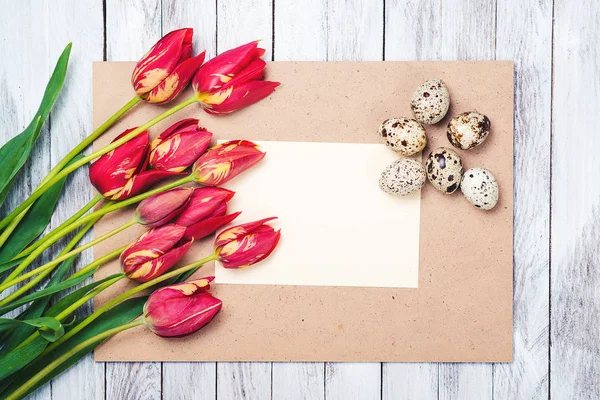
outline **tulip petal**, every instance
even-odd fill
[[[138,172],[146,157],[149,138],[147,131],[143,131],[138,135],[122,145],[98,158],[90,167],[89,174],[91,183],[100,193],[106,197],[110,197],[124,188],[131,177]],[[132,128],[125,131],[112,141],[113,142],[128,134],[136,128]]]
[[[216,186],[223,184],[259,162],[267,154],[260,150],[258,146],[252,142],[244,140],[226,142],[213,147],[197,160],[193,167],[195,178],[197,182],[205,186]]]
[[[232,198],[235,193],[229,190],[221,188],[204,187],[202,188],[195,189],[185,210],[181,212],[175,221],[178,225],[186,226],[190,226],[197,223],[206,218],[215,215],[215,211],[221,206]]]
[[[189,131],[178,133],[170,137],[158,145],[150,154],[150,164],[154,169],[175,172],[182,172],[196,161],[206,150],[209,146],[212,138],[212,134],[203,128],[193,131]]]
[[[180,173],[165,171],[149,170],[136,175],[131,178],[122,189],[108,197],[110,200],[123,200],[143,192],[155,184],[167,178],[180,175]]]
[[[204,61],[205,55],[205,51],[195,57],[190,58],[175,67],[175,70],[166,77],[156,86],[143,97],[145,101],[150,103],[161,104],[169,102],[179,95],[188,85],[191,80]]]
[[[163,225],[168,222],[184,210],[189,201],[191,196],[194,192],[194,188],[178,188],[157,194],[146,199],[139,203],[136,210],[136,214],[138,221],[142,224],[150,227]]]
[[[120,257],[121,265],[126,274],[136,269],[136,266],[157,258],[161,256],[174,247],[184,236],[186,228],[175,224],[169,224],[149,230],[142,235],[133,243],[122,252]]]
[[[237,86],[232,86],[223,91],[212,95],[207,102],[203,102],[205,111],[210,114],[227,114],[246,107],[259,101],[270,95],[280,84],[279,82],[263,81],[250,81]]]
[[[215,242],[215,248],[221,247],[230,242],[234,240],[239,240],[244,236],[254,231],[261,226],[262,226],[267,222],[278,218],[276,217],[270,217],[259,220],[235,226],[227,229],[223,231],[216,237]]]
[[[219,88],[231,80],[234,76],[245,68],[254,58],[258,58],[264,54],[264,50],[257,48],[259,41],[254,41],[227,51],[217,56],[210,60],[199,69],[193,79],[194,91],[198,94],[203,93],[207,93]]]
[[[136,94],[140,96],[150,91],[157,86],[168,76],[172,73],[178,64],[188,59],[191,55],[193,31],[193,28],[185,28],[170,32],[158,41],[140,60],[134,69],[132,76],[132,83]]]
[[[223,226],[231,222],[241,214],[241,212],[237,212],[227,215],[220,215],[208,218],[196,224],[189,226],[186,231],[184,238],[189,239],[199,240],[208,236],[213,233],[218,229]]]
[[[194,118],[188,118],[179,121],[175,123],[162,132],[151,142],[150,147],[151,152],[159,145],[166,140],[175,134],[181,132],[190,131],[194,131],[198,128],[199,120]]]
[[[258,229],[236,240],[229,242],[219,250],[219,260],[224,268],[245,268],[258,262],[269,256],[278,244],[281,235],[279,230],[275,231],[271,227],[263,225]]]
[[[137,264],[135,270],[127,274],[129,278],[141,282],[146,282],[155,278],[163,274],[174,266],[189,250],[193,242],[190,240],[182,245],[174,248],[157,258],[145,262],[141,264]]]

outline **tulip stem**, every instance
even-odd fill
[[[144,199],[153,195],[187,183],[194,179],[193,174],[185,177],[168,184],[117,203],[108,204],[100,209],[77,220],[70,225],[60,230],[51,232],[44,239],[44,243],[37,248],[22,261],[9,275],[5,281],[10,281],[20,274],[24,270],[45,250],[61,238],[78,227],[91,221],[94,221],[109,213],[139,202]],[[0,301],[1,306],[2,301]]]
[[[63,261],[82,252],[95,245],[111,237],[138,223],[136,219],[132,219],[124,224],[109,232],[75,249],[68,252],[41,266],[26,273],[9,280],[7,279],[4,283],[0,285],[0,293],[6,289],[15,285],[29,278],[54,267]]]
[[[74,236],[68,243],[64,248],[59,255],[60,256],[72,250],[88,231],[92,228],[94,224],[101,217],[97,217],[87,222],[87,224],[78,232]],[[11,294],[0,301],[1,304],[8,304],[13,300],[19,297],[23,294],[30,288],[43,279],[49,272],[47,273],[43,273],[39,275],[31,281]]]
[[[91,270],[96,268],[105,263],[111,260],[120,256],[120,254],[130,245],[125,245],[105,255],[86,266],[72,274],[69,278],[74,278],[84,274]]]
[[[4,229],[12,220],[31,205],[46,191],[60,180],[80,167],[109,152],[132,139],[149,128],[180,110],[197,101],[196,97],[193,96],[169,109],[115,141],[103,148],[90,154],[67,166],[34,191],[26,200],[3,219],[0,222],[0,229]]]
[[[45,378],[49,374],[63,363],[80,352],[85,350],[89,347],[103,341],[113,335],[131,328],[142,325],[145,322],[141,316],[131,322],[111,329],[98,334],[82,342],[68,351],[64,353],[46,366],[12,393],[5,398],[8,400],[14,400],[22,398],[28,394],[36,384]]]
[[[217,258],[216,254],[213,254],[200,260],[164,274],[154,279],[137,286],[129,290],[109,301],[103,305],[60,338],[49,346],[42,354],[49,352],[79,332],[100,316],[111,309],[129,298],[142,291],[164,281],[182,274],[188,271],[193,270]]]
[[[69,162],[86,148],[97,138],[102,134],[127,112],[142,100],[141,98],[136,95],[127,103],[116,112],[72,150],[51,170],[35,189],[34,193],[43,187],[49,181],[65,168]],[[0,248],[2,247],[32,206],[34,200],[17,213],[13,211],[14,216],[8,219],[9,215],[3,220],[8,220],[0,229],[6,227],[0,236]]]
[[[97,203],[103,199],[102,195],[98,194],[89,202],[76,213],[56,228],[53,229],[49,234],[55,231],[60,230],[71,224],[77,220],[95,206]],[[20,258],[26,256],[30,254],[37,248],[42,245],[49,236],[46,235],[26,248],[13,258],[14,259]]]
[[[60,321],[62,321],[71,314],[88,301],[95,297],[95,296],[122,279],[127,276],[125,274],[121,274],[112,279],[105,282],[89,292],[60,313],[53,317]],[[28,344],[32,341],[37,337],[40,336],[39,331],[36,330],[16,348],[20,348]]]

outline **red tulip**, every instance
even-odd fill
[[[190,240],[181,244],[186,228],[172,223],[164,226],[154,228],[146,232],[127,248],[122,253],[120,257],[121,265],[125,274],[131,279],[141,282],[145,282],[160,276],[178,262],[188,251],[192,243]]]
[[[209,187],[195,189],[184,209],[175,220],[176,224],[187,227],[184,238],[189,240],[193,239],[196,240],[201,239],[213,233],[219,228],[234,220],[241,213],[238,212],[227,215],[227,202],[233,197],[235,193],[226,189]]]
[[[278,244],[281,235],[279,230],[275,231],[271,226],[264,224],[268,221],[275,219],[277,217],[272,217],[232,227],[225,230],[216,236],[215,245],[215,251],[218,257],[219,262],[226,268],[244,268],[252,265],[268,257]]]
[[[140,193],[156,183],[168,177],[178,175],[178,173],[166,171],[146,171],[149,141],[148,131],[144,131],[134,138],[99,158],[90,167],[90,180],[93,186],[105,197],[111,200],[121,200]],[[117,140],[133,130],[128,129],[112,141]]]
[[[211,321],[220,310],[222,306],[222,301],[212,296],[208,291],[214,278],[210,276],[204,278],[160,288],[151,294],[145,304],[143,313],[145,324],[155,333],[160,336],[167,337],[182,336],[195,332]]]
[[[217,186],[223,184],[259,162],[263,159],[266,153],[262,152],[256,144],[252,142],[244,140],[237,140],[219,144],[211,148],[194,163],[193,167],[193,171],[196,181],[205,186]]]
[[[150,165],[153,169],[174,172],[181,172],[194,163],[206,150],[209,146],[213,134],[209,132],[204,128],[199,128],[197,119],[185,119],[174,124],[164,131],[155,139],[151,143],[150,147],[151,151],[149,161]]]
[[[177,188],[161,193],[157,194],[146,199],[139,203],[136,210],[136,215],[139,223],[148,226],[153,227],[162,225],[170,221],[183,211],[188,203],[194,191],[194,188]]]
[[[266,64],[260,57],[264,55],[265,50],[257,47],[259,41],[254,41],[223,53],[213,58],[200,68],[193,79],[193,86],[197,97],[207,112],[213,114],[226,114],[245,107],[261,100],[271,94],[279,84],[278,82],[262,81]]]
[[[158,41],[138,63],[134,69],[131,80],[136,94],[146,101],[152,103],[165,103],[174,99],[190,82],[194,74],[203,63],[205,56],[205,51],[195,57],[191,57],[192,47],[193,29],[185,28],[170,32]]]

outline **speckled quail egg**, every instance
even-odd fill
[[[434,150],[429,154],[425,165],[427,176],[432,185],[438,190],[444,193],[450,194],[454,192],[459,188],[463,172],[462,162],[458,154],[452,149],[442,147]]]
[[[432,79],[425,82],[416,89],[411,101],[411,108],[415,116],[416,120],[424,124],[433,124],[437,123],[443,119],[448,110],[450,102],[450,98],[448,90],[444,82],[440,79]]]
[[[471,168],[464,172],[461,184],[461,190],[467,200],[473,204],[476,207],[486,210],[492,209],[497,203],[499,194],[497,182],[491,172],[483,168]]]
[[[400,158],[385,168],[380,177],[379,184],[380,189],[391,195],[404,196],[415,192],[421,188],[425,182],[426,178],[425,169],[421,163],[411,158]]]
[[[420,151],[426,146],[427,140],[426,132],[422,125],[417,121],[413,119],[403,118],[392,118],[384,121],[379,128],[378,132],[380,137],[383,139],[386,145],[396,152],[405,156],[410,156]]]
[[[447,135],[448,139],[453,146],[465,150],[470,149],[483,143],[487,137],[490,131],[490,121],[486,115],[473,111],[458,114],[450,120],[447,131]]]

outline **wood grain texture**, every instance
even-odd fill
[[[521,1],[517,8],[513,1],[498,0],[497,8],[496,58],[502,60],[511,59],[515,61],[515,137],[514,141],[515,159],[515,176],[514,195],[515,202],[514,225],[514,309],[513,336],[514,340],[513,363],[494,365],[493,397],[497,399],[521,398],[526,399],[539,399],[548,397],[549,311],[550,161],[551,65],[552,45],[552,7],[550,2],[541,2],[533,0]]]
[[[495,29],[496,17],[495,2],[484,0],[444,0],[441,7],[441,25],[442,39],[440,43],[440,58],[447,60],[453,59],[460,60],[487,60],[495,58]],[[439,399],[461,399],[468,394],[470,398],[487,399],[492,397],[492,364],[439,364]]]
[[[441,1],[424,1],[415,0],[407,1],[396,0],[386,1],[385,24],[385,59],[401,61],[427,61],[440,59],[442,38],[441,23]],[[382,399],[433,399],[438,397],[439,372],[438,363],[382,363]]]
[[[327,61],[327,3],[319,0],[310,0],[306,2],[299,2],[292,0],[279,0],[275,3],[274,16],[274,34],[276,38],[274,45],[274,60],[279,61],[299,60],[308,61]],[[296,399],[318,400],[324,398],[325,377],[324,370],[324,363],[272,363],[272,398],[289,400]]]
[[[194,29],[194,55],[206,50],[206,59],[212,58],[216,53],[216,2],[212,0],[176,0],[162,0],[162,23],[163,35],[172,30],[184,27],[190,27]],[[170,363],[164,362],[162,366],[162,395],[165,400],[206,399],[214,399],[216,395],[216,363],[190,363],[186,362]],[[202,111],[198,110],[200,119]]]
[[[217,2],[217,52],[219,53],[253,40],[261,39],[260,46],[266,49],[265,59],[269,60],[272,56],[273,35],[272,0],[252,0],[241,2],[233,2],[221,0]],[[263,399],[271,397],[271,363],[217,363],[217,399]]]
[[[90,1],[72,3],[67,0],[54,1],[49,10],[49,18],[52,22],[52,39],[49,43],[50,54],[59,54],[67,42],[74,41],[68,72],[63,91],[52,114],[51,134],[52,140],[51,153],[51,165],[56,165],[75,145],[86,137],[93,129],[91,121],[92,97],[92,62],[102,60],[104,43],[103,38],[103,15],[102,4]],[[91,353],[69,371],[53,380],[52,385],[52,399],[73,398],[82,399],[103,399],[105,395],[104,380],[105,369],[103,363],[95,363]],[[93,195],[93,190],[79,190],[89,187],[88,168],[81,168],[70,176],[51,222],[51,228],[56,227],[87,203]],[[76,259],[75,268],[81,268],[94,260],[93,250],[87,250]],[[76,318],[81,319],[94,310],[91,301],[78,311]],[[60,251],[61,245],[53,247],[55,254]],[[89,233],[84,240],[88,241],[91,236]]]
[[[385,0],[385,58],[389,60],[448,59],[516,59],[515,170],[515,288],[514,363],[493,366],[441,364],[439,378],[436,364],[367,364],[290,364],[163,364],[106,364],[106,394],[102,383],[104,366],[87,360],[30,397],[35,399],[90,398],[133,399],[144,398],[343,398],[437,398],[461,398],[588,398],[599,398],[598,340],[598,254],[599,190],[586,182],[600,173],[593,151],[599,145],[592,118],[598,110],[600,55],[596,45],[600,7],[596,0],[512,1],[457,0],[419,1]],[[366,2],[337,0],[300,2],[275,0],[273,16],[272,1],[256,0],[248,2],[151,0],[122,1],[106,0],[106,55],[109,60],[135,60],[166,31],[186,25],[196,28],[196,48],[207,47],[209,55],[257,37],[278,60],[379,60],[383,55],[383,1]],[[19,204],[69,146],[89,131],[91,110],[89,62],[103,56],[97,46],[102,43],[101,22],[102,1],[48,3],[42,0],[0,3],[0,53],[9,55],[0,66],[0,96],[4,105],[0,111],[0,141],[4,142],[26,127],[37,108],[43,87],[64,42],[75,41],[67,84],[57,106],[34,149],[32,160],[19,176],[3,212]],[[75,211],[87,194],[77,192],[72,199],[63,198],[52,224]],[[551,367],[548,373],[549,268],[552,258]],[[554,80],[552,119],[550,124],[550,94],[552,76]],[[550,158],[552,162],[552,206],[550,210]],[[84,177],[80,173],[68,183],[71,188]],[[554,37],[554,75],[552,71],[552,33]],[[551,214],[552,250],[548,245]],[[187,385],[198,381],[202,391]],[[319,378],[319,371],[328,377],[326,381]],[[550,154],[550,127],[553,146]]]
[[[137,60],[144,55],[162,35],[162,12],[160,0],[127,1],[106,0],[106,57],[107,61]],[[162,369],[160,363],[106,363],[106,398],[115,400],[126,399],[159,399],[161,395],[161,375]]]
[[[552,199],[551,251],[551,350],[550,381],[552,397],[556,399],[596,399],[600,397],[600,366],[597,361],[600,350],[600,330],[598,322],[600,315],[599,289],[600,281],[598,244],[600,235],[600,188],[595,183],[600,175],[600,167],[596,161],[597,150],[600,145],[600,137],[597,133],[597,117],[600,106],[600,51],[597,45],[599,34],[600,2],[593,0],[574,2],[555,0],[554,5],[554,58],[552,126]]]
[[[327,11],[327,61],[370,60],[383,60],[383,1],[337,0],[329,0]],[[325,399],[346,399],[350,398],[373,399],[380,398],[381,390],[381,363],[326,363],[325,372]]]

